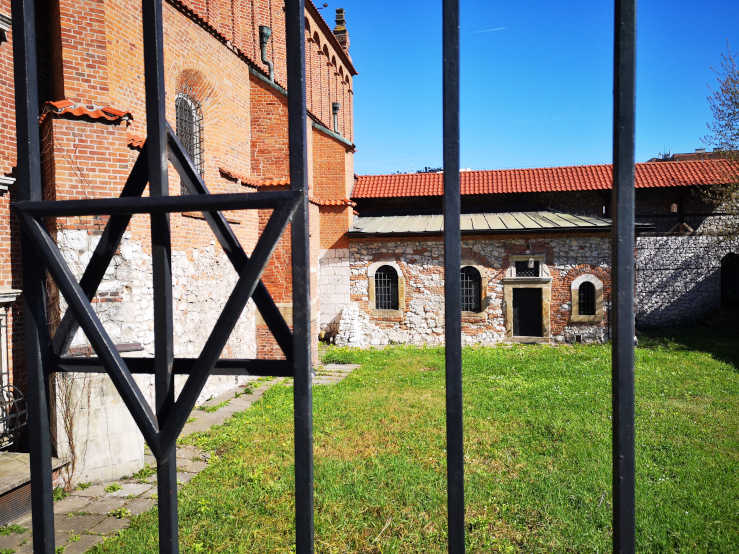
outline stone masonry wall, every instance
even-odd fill
[[[637,307],[636,320],[638,325],[643,327],[689,325],[719,310],[721,299],[721,260],[727,253],[739,253],[739,237],[706,234],[693,236],[643,236],[637,238],[636,265],[637,292],[636,297]]]
[[[143,463],[143,439],[107,375],[71,374],[68,379],[73,383],[78,423],[74,437],[79,460],[76,477],[79,481],[110,478],[134,470]],[[186,251],[172,251],[175,356],[180,357],[197,357],[225,302],[236,281],[236,273],[218,245],[211,245]],[[151,256],[129,233],[124,239],[108,270],[93,302],[95,310],[113,341],[119,345],[140,344],[140,349],[124,354],[128,356],[154,356]],[[75,275],[80,278],[99,238],[99,233],[82,230],[60,230],[57,234],[57,244]],[[250,300],[224,350],[223,357],[255,357],[255,308]],[[198,399],[199,404],[246,381],[247,377],[215,376],[210,378]],[[63,456],[68,445],[68,438],[63,428],[63,405],[57,412],[57,433],[59,452]],[[151,404],[154,399],[154,376],[138,375],[136,381]],[[77,331],[70,349],[84,349],[90,346],[82,331]],[[57,382],[57,405],[63,402],[65,381]],[[175,380],[177,394],[184,384],[186,376],[177,376]],[[60,299],[60,314],[67,305]]]
[[[462,265],[473,265],[480,271],[483,285],[483,310],[478,314],[463,313],[463,344],[494,344],[506,339],[506,330],[503,277],[510,263],[510,256],[520,254],[543,255],[551,276],[550,330],[552,341],[574,341],[577,334],[583,342],[605,340],[608,335],[607,324],[610,299],[609,240],[606,234],[588,236],[490,237],[468,238],[462,240]],[[409,238],[400,239],[351,239],[350,244],[350,303],[341,314],[335,343],[356,346],[384,345],[396,343],[425,344],[441,344],[443,340],[443,243],[437,238]],[[378,314],[369,303],[368,267],[375,262],[394,262],[401,268],[405,282],[405,311],[397,317]],[[571,301],[570,285],[575,278],[584,274],[596,275],[603,283],[603,320],[596,324],[571,323],[570,319]]]
[[[350,251],[347,247],[342,249],[326,249],[321,252],[319,271],[320,325],[321,330],[333,334],[338,330],[336,327],[342,311],[350,302],[350,293],[349,286],[351,273],[350,258]]]

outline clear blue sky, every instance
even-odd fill
[[[462,41],[461,130],[463,168],[483,169],[611,163],[613,2],[609,1],[522,1],[460,0]],[[336,7],[346,8],[352,56],[360,73],[355,79],[355,169],[358,174],[410,171],[441,164],[441,0],[401,0],[397,1],[337,0],[321,11],[332,26]],[[644,161],[662,152],[688,152],[700,147],[710,116],[706,98],[716,79],[710,68],[718,66],[728,40],[734,53],[739,51],[739,1],[691,1],[643,0],[638,3],[636,161]]]

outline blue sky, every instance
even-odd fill
[[[462,63],[461,108],[462,168],[480,169],[611,163],[613,2],[568,0],[564,2],[461,0]],[[352,56],[360,73],[355,79],[355,169],[358,174],[410,171],[441,164],[441,0],[403,0],[397,1],[337,0],[321,11],[332,26],[336,7],[346,8]],[[729,41],[734,52],[739,51],[739,2],[641,0],[638,13],[636,161],[644,161],[662,152],[689,152],[701,146],[710,114],[706,99],[715,80],[711,67],[717,67]]]

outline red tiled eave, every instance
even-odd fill
[[[499,170],[465,171],[460,173],[461,195],[511,194],[520,193],[597,190],[608,190],[612,188],[612,166],[608,164],[542,168]],[[638,163],[635,168],[635,188],[653,188],[720,184],[731,182],[739,173],[739,163],[724,159],[710,159],[712,160]],[[415,174],[365,175],[356,177],[352,198],[428,197],[443,195],[443,175],[439,173],[413,173]]]
[[[108,106],[97,108],[90,108],[82,104],[65,99],[54,101],[46,101],[42,107],[41,113],[39,121],[43,122],[45,118],[50,116],[57,117],[63,116],[84,119],[101,120],[109,122],[119,123],[123,121],[129,121],[133,119],[132,113],[126,111],[122,111]]]

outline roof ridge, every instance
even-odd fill
[[[613,163],[604,163],[600,164],[588,164],[534,167],[512,168],[470,169],[464,169],[460,170],[460,174],[523,171],[552,170],[563,169],[598,168],[612,168]],[[714,158],[713,159],[685,160],[653,161],[636,162],[634,166],[659,166],[693,164],[715,164],[723,162],[730,163],[736,163],[731,160],[724,158]],[[433,175],[443,175],[443,171],[436,172],[416,172],[394,173],[369,174],[357,175],[357,178],[386,177],[418,176]]]

